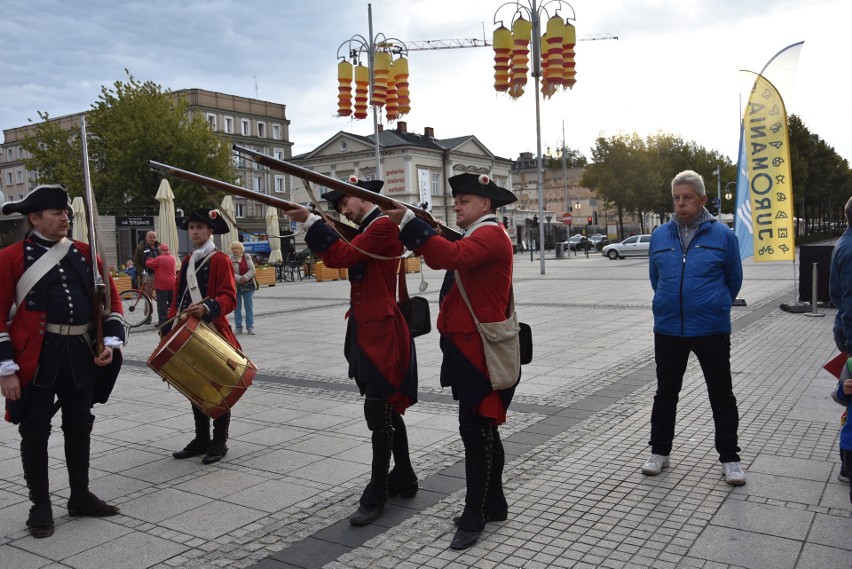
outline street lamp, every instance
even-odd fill
[[[729,190],[728,188],[732,185],[736,186],[736,181],[731,181],[733,182],[728,182],[725,186],[724,190],[725,192],[725,196],[724,196],[726,200],[731,200],[733,196]]]
[[[402,41],[395,38],[389,38],[382,34],[373,35],[372,11],[371,4],[368,4],[368,26],[369,40],[360,35],[355,35],[341,44],[337,50],[338,66],[338,116],[348,116],[352,114],[355,119],[362,119],[367,117],[367,98],[369,89],[369,103],[373,110],[374,146],[376,169],[376,179],[381,179],[381,162],[378,124],[380,109],[384,106],[387,119],[392,121],[409,112],[410,104],[408,85],[408,66],[406,56],[409,50]],[[351,85],[354,77],[355,85],[354,114],[351,106],[352,100]],[[368,66],[364,67],[363,62],[366,53]],[[396,60],[392,59],[395,54],[399,56]]]
[[[569,20],[577,20],[573,7],[563,0],[546,0],[538,6],[536,0],[518,0],[501,5],[494,14],[494,25],[501,24],[494,32],[493,41],[495,56],[495,90],[507,93],[514,99],[523,95],[527,80],[529,47],[532,43],[532,75],[534,79],[537,153],[537,181],[539,218],[544,219],[544,202],[542,172],[542,155],[539,89],[547,99],[560,88],[571,89],[576,82],[574,66],[574,49],[576,41],[576,32]],[[514,10],[511,22],[511,32],[498,17],[498,12],[511,5]],[[544,226],[539,224],[539,239],[541,274],[545,274],[544,237]],[[571,12],[571,16],[563,21],[557,10],[563,7]],[[547,18],[545,35],[541,35],[541,16],[543,12]],[[552,17],[548,9],[554,10]]]

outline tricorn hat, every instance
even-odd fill
[[[198,208],[192,211],[183,223],[181,228],[186,231],[190,222],[193,221],[205,223],[211,227],[214,234],[223,234],[228,233],[229,229],[228,224],[217,209]]]
[[[468,194],[479,195],[490,199],[492,206],[495,210],[500,207],[504,206],[517,201],[517,197],[510,191],[504,188],[498,186],[486,175],[479,175],[471,173],[464,173],[448,178],[451,187],[453,198],[460,194]]]
[[[380,193],[384,183],[382,180],[360,180],[354,175],[349,177],[347,181],[348,183],[369,191]],[[348,195],[336,190],[331,190],[320,195],[321,197],[331,202],[335,210],[338,210],[337,205],[340,199]]]
[[[5,203],[2,207],[2,213],[6,215],[14,213],[26,214],[40,211],[48,209],[65,209],[69,207],[68,194],[66,187],[60,184],[52,184],[48,185],[40,185],[35,188],[23,199],[18,201]]]

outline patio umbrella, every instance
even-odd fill
[[[160,202],[159,215],[159,228],[158,241],[168,245],[172,254],[177,259],[177,267],[180,268],[179,241],[175,215],[174,194],[168,181],[164,178],[161,182],[155,198]],[[142,268],[136,269],[141,272]]]
[[[73,223],[71,237],[72,239],[88,243],[87,219],[84,201],[82,197],[78,196],[72,199]]]
[[[283,259],[281,251],[281,245],[279,219],[277,209],[271,206],[267,206],[265,217],[266,223],[266,230],[271,250],[268,263],[273,264],[283,263]]]
[[[236,209],[232,195],[226,195],[221,203],[221,208],[226,214],[226,218],[229,228],[229,232],[221,235],[221,250],[230,255],[230,251],[229,247],[232,242],[239,241],[239,234],[237,229],[231,221],[235,221],[236,213]]]

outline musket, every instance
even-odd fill
[[[416,205],[398,201],[388,197],[310,170],[292,163],[277,159],[239,145],[232,145],[233,150],[238,153],[247,157],[257,163],[277,171],[289,174],[294,176],[375,204],[384,209],[393,209],[395,201],[412,211],[414,215],[436,229],[446,238],[452,242],[462,238],[462,234],[438,223],[429,212]]]
[[[173,176],[178,177],[205,187],[218,189],[227,193],[237,195],[252,200],[286,211],[298,209],[298,204],[272,196],[249,190],[245,188],[216,179],[155,161],[149,159],[149,167],[153,170],[157,170]],[[337,231],[348,240],[353,239],[358,233],[357,229],[352,226],[332,218],[329,218]]]
[[[81,115],[80,124],[80,135],[82,151],[82,167],[85,190],[84,203],[87,216],[87,228],[90,250],[90,259],[93,278],[92,286],[93,302],[93,319],[96,333],[95,338],[95,354],[100,355],[104,349],[103,318],[111,309],[110,290],[98,265],[99,241],[97,210],[91,179],[87,143],[86,122],[85,117]],[[101,253],[101,265],[104,269],[108,266],[105,256]]]

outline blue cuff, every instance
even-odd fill
[[[436,230],[431,227],[424,221],[418,218],[415,218],[408,222],[400,231],[399,238],[402,242],[409,250],[414,251],[425,245],[427,241],[438,234]]]
[[[313,223],[305,235],[305,241],[308,247],[315,253],[321,254],[327,251],[340,237],[323,221],[318,221]]]

